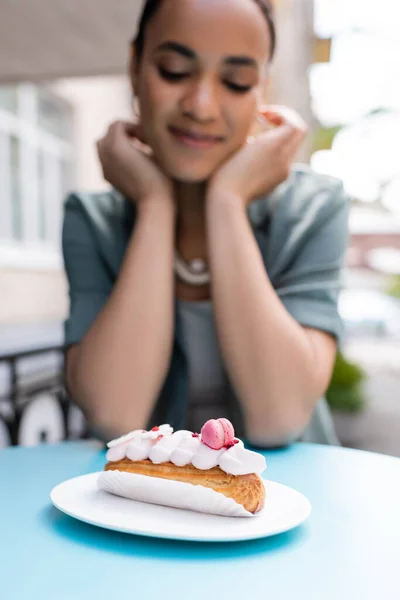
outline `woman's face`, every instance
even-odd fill
[[[146,140],[165,172],[174,179],[186,182],[200,182],[208,179],[215,170],[244,144],[257,115],[270,49],[270,37],[264,16],[255,2],[239,0],[164,0],[146,27],[144,52],[139,63],[132,66],[135,92],[139,100],[142,129]]]

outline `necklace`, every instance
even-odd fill
[[[174,270],[178,278],[186,284],[194,286],[203,286],[210,283],[210,275],[207,263],[202,259],[193,259],[187,263],[184,260],[180,255],[177,250],[175,250],[174,263]]]

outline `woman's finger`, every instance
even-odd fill
[[[303,132],[307,131],[307,125],[297,112],[284,106],[272,105],[263,105],[260,109],[260,115],[277,127],[287,125],[291,126],[292,128]]]
[[[140,142],[145,143],[144,137],[141,125],[140,123],[128,122],[122,122],[122,125],[126,134],[130,137],[133,137],[139,140]]]
[[[284,153],[285,159],[288,163],[292,163],[298,151],[305,136],[303,132],[297,132],[292,138],[282,149]]]
[[[292,150],[298,147],[305,135],[306,129],[302,122],[298,125],[293,123],[293,119],[286,118],[279,114],[273,113],[276,118],[276,123],[281,123],[270,130],[268,130],[261,134],[259,138],[261,142],[269,143],[275,140],[275,141],[283,152],[290,154]]]
[[[283,123],[283,124],[271,130],[268,130],[258,136],[257,140],[262,144],[271,145],[269,144],[274,143],[283,151],[289,148],[296,139],[297,142],[298,136],[297,138],[298,131],[291,126],[291,125],[287,123]]]
[[[109,128],[106,137],[125,136],[130,138],[139,140],[140,142],[144,143],[143,132],[140,124],[132,122],[119,120],[112,123]]]

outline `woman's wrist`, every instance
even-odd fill
[[[225,214],[226,216],[227,211],[240,213],[244,214],[246,211],[246,204],[244,199],[238,194],[230,190],[223,188],[211,188],[208,192],[206,198],[206,208],[207,216],[212,215]]]
[[[150,215],[153,216],[160,213],[166,217],[170,216],[175,219],[176,213],[176,204],[172,196],[167,193],[154,193],[140,200],[136,204],[139,217]]]

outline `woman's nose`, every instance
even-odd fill
[[[191,84],[184,97],[182,103],[182,109],[185,116],[202,123],[206,123],[214,121],[218,118],[220,111],[218,92],[215,85],[211,82],[202,80]]]

